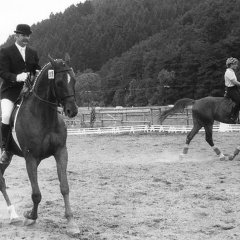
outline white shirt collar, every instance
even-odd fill
[[[16,41],[15,44],[19,51],[24,61],[25,61],[25,56],[26,46],[22,47],[18,44],[17,43]]]
[[[16,42],[15,43],[15,44],[19,50],[20,52],[24,50],[25,51],[26,50],[26,46],[22,47]]]

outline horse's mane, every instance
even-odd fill
[[[35,77],[34,82],[30,91],[33,91],[34,87],[35,87],[36,83],[43,73],[44,72],[50,68],[52,66],[50,62],[49,62],[45,64],[42,68],[37,74]],[[54,59],[54,61],[58,63],[64,60],[60,59]]]
[[[50,63],[46,63],[48,64],[45,64],[42,68],[37,74],[35,77],[34,82],[30,91],[30,92],[33,91],[34,87],[35,87],[36,83],[43,73],[44,72],[48,69],[50,69],[48,68],[52,65]]]

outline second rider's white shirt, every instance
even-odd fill
[[[237,78],[235,73],[233,69],[229,68],[227,68],[224,76],[225,82],[225,86],[228,87],[232,87],[236,85],[232,82],[232,80],[236,80],[237,82]]]

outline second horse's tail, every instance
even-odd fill
[[[183,111],[185,107],[189,106],[194,104],[195,100],[193,99],[188,98],[184,98],[179,100],[174,104],[174,106],[173,107],[165,111],[163,111],[159,118],[160,124],[162,124],[162,122],[168,117],[166,116],[172,115],[177,112]]]

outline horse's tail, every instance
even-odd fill
[[[195,100],[193,99],[188,98],[185,98],[178,100],[174,105],[173,107],[169,109],[162,112],[159,118],[160,123],[161,125],[163,121],[170,115],[172,115],[177,112],[183,111],[185,107],[189,106],[194,104]]]

